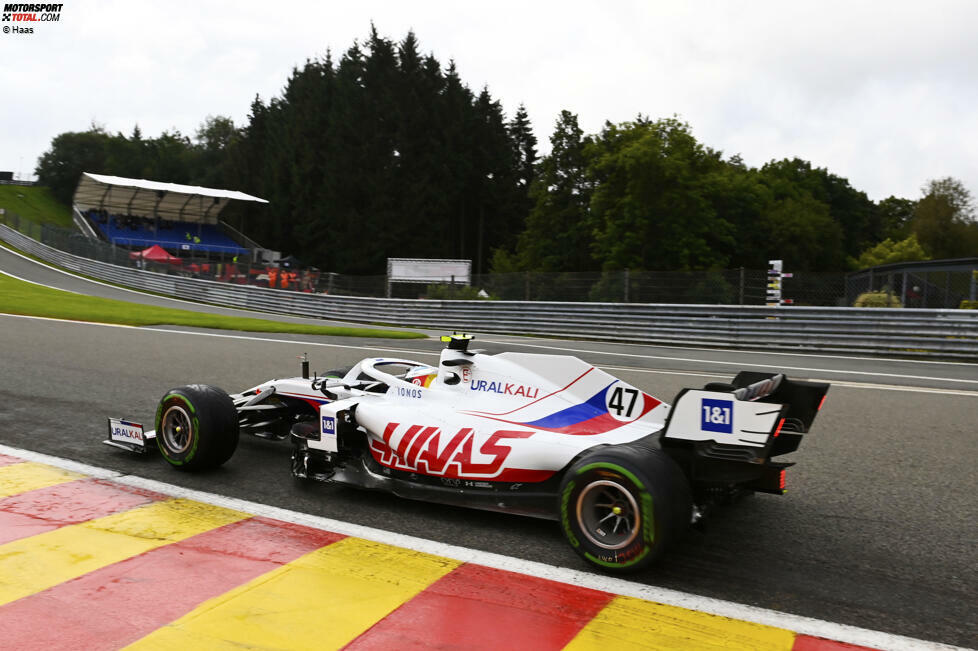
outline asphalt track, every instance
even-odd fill
[[[825,407],[794,458],[800,464],[789,472],[789,492],[785,497],[755,496],[717,514],[703,533],[695,532],[658,566],[634,578],[639,582],[861,627],[962,646],[978,646],[978,560],[976,540],[978,477],[973,464],[978,455],[978,365],[681,349],[484,336],[478,344],[492,351],[507,349],[575,354],[668,401],[677,390],[759,365],[797,377],[826,378],[834,383]],[[297,342],[273,335],[187,332],[169,328],[127,328],[0,316],[0,442],[165,482],[466,547],[582,570],[589,570],[567,547],[554,523],[424,504],[335,486],[295,486],[288,475],[288,446],[257,439],[244,439],[235,457],[223,468],[200,476],[177,473],[155,457],[135,458],[100,444],[108,414],[150,422],[158,398],[168,388],[190,382],[211,382],[232,391],[296,371],[295,357],[307,351],[318,369],[348,364],[372,352],[433,360],[438,342],[296,337]],[[45,284],[132,300],[133,294],[72,278],[0,251],[0,269]]]

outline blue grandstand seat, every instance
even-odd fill
[[[237,255],[248,251],[222,232],[216,224],[199,224],[187,222],[162,222],[157,230],[152,220],[140,218],[128,219],[117,215],[101,216],[95,211],[89,211],[88,217],[93,226],[105,236],[108,241],[121,246],[146,247],[157,244],[173,252],[177,251],[223,253]]]

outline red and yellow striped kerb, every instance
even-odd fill
[[[243,647],[267,649],[595,649],[863,649],[794,632],[446,558],[152,492],[0,454],[0,646],[4,649],[239,649]]]

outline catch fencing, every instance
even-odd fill
[[[766,270],[654,271],[628,270],[600,272],[517,272],[472,275],[470,285],[389,283],[386,275],[355,276],[297,268],[280,269],[277,265],[260,263],[261,255],[235,255],[218,251],[181,252],[175,264],[139,258],[130,249],[49,224],[38,224],[8,212],[4,221],[13,228],[55,248],[91,259],[123,266],[223,282],[346,296],[446,299],[475,299],[480,291],[496,300],[638,303],[678,303],[744,305],[766,305],[768,276]],[[798,305],[821,306],[847,306],[847,279],[844,273],[796,272],[792,278],[783,281],[784,296]],[[235,231],[231,235],[254,249],[255,244]],[[76,221],[84,222],[80,215],[75,215]]]
[[[893,305],[911,308],[925,307],[950,308],[978,301],[978,258],[893,263],[851,273],[847,277],[848,296],[856,297],[865,292],[886,296]]]
[[[935,358],[978,359],[978,310],[874,308],[783,307],[595,302],[432,300],[338,296],[231,284],[137,269],[85,258],[44,244],[0,224],[0,238],[14,246],[51,263],[91,277],[183,299],[231,307],[354,322],[481,332],[551,335],[594,340],[802,351],[876,354]]]

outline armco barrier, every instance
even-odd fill
[[[216,282],[138,270],[87,259],[54,249],[0,224],[0,239],[49,262],[85,275],[126,286],[180,298],[224,306],[327,319],[473,331],[555,335],[585,339],[670,344],[705,345],[722,347],[881,354],[978,360],[978,310],[780,307],[705,305],[419,300],[329,296]]]

